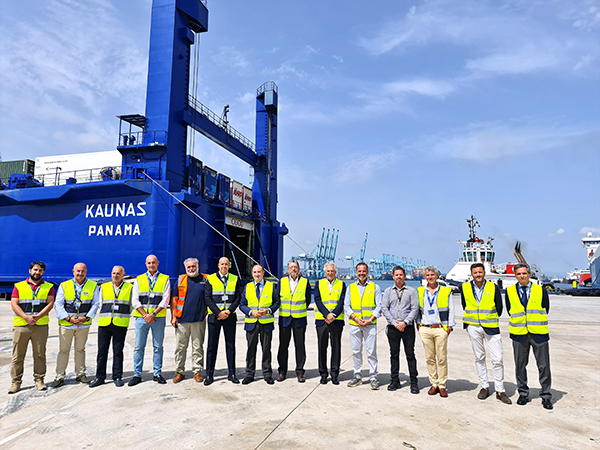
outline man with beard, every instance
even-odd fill
[[[31,340],[34,364],[33,371],[35,385],[38,390],[46,390],[44,379],[46,372],[46,345],[48,337],[49,321],[48,315],[54,304],[55,294],[53,284],[41,280],[47,266],[39,260],[31,263],[29,270],[30,277],[23,281],[15,284],[11,299],[11,306],[14,313],[13,324],[13,350],[11,368],[11,375],[12,383],[8,393],[13,394],[20,391],[24,369],[24,362],[29,342]]]
[[[356,267],[357,282],[350,285],[346,292],[344,305],[346,314],[349,318],[350,330],[350,337],[353,354],[353,360],[354,378],[348,383],[348,387],[356,387],[362,385],[362,366],[363,362],[362,349],[364,341],[369,367],[370,384],[372,390],[379,390],[380,386],[377,376],[377,367],[378,363],[376,350],[377,344],[377,318],[381,315],[382,294],[378,285],[368,280],[368,265],[361,261]]]
[[[188,258],[183,262],[187,273],[178,277],[178,296],[174,296],[171,305],[171,324],[175,328],[176,344],[175,354],[176,374],[172,383],[178,383],[185,378],[185,361],[190,338],[192,342],[192,368],[194,380],[199,383],[203,381],[202,374],[204,359],[204,352],[203,348],[206,326],[205,316],[206,310],[204,299],[205,281],[198,271],[199,265],[197,258]]]

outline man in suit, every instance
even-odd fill
[[[478,394],[478,399],[484,400],[490,395],[486,361],[485,345],[487,345],[492,363],[496,398],[506,404],[512,403],[504,391],[504,374],[502,341],[499,328],[499,318],[502,314],[502,301],[500,291],[492,282],[485,280],[485,268],[483,263],[473,263],[470,268],[473,281],[463,283],[461,291],[461,301],[463,309],[463,325],[469,335],[475,356],[475,362],[481,388]]]
[[[208,276],[205,293],[205,300],[208,307],[207,325],[208,329],[207,359],[205,385],[208,386],[214,382],[214,373],[217,355],[220,332],[222,328],[225,338],[227,364],[228,368],[228,380],[235,384],[240,384],[236,375],[235,356],[236,324],[237,319],[236,312],[240,302],[244,285],[235,275],[229,273],[230,263],[229,258],[221,257],[218,263],[218,272]]]
[[[273,282],[264,280],[264,268],[257,263],[252,270],[253,282],[248,283],[244,289],[239,309],[245,314],[245,326],[248,349],[246,359],[246,376],[241,383],[246,385],[254,381],[256,361],[256,352],[259,338],[262,346],[262,371],[265,382],[270,385],[274,384],[271,365],[271,348],[272,334],[274,327],[274,314],[279,306],[279,293]]]
[[[319,280],[314,290],[315,310],[315,321],[318,344],[318,365],[321,378],[320,383],[327,384],[328,380],[327,355],[328,342],[331,341],[331,380],[334,385],[339,385],[339,376],[341,361],[341,340],[344,324],[344,302],[346,287],[342,281],[336,278],[337,266],[332,261],[325,264],[324,269],[326,278]]]
[[[296,374],[298,382],[305,383],[304,368],[306,357],[305,338],[307,323],[307,309],[311,301],[311,287],[306,278],[299,276],[299,263],[292,259],[288,264],[288,276],[280,280],[280,290],[279,327],[278,374],[277,381],[281,382],[286,379],[288,367],[288,348],[293,334],[296,362]]]
[[[548,317],[549,307],[549,297],[547,291],[540,286],[530,281],[531,274],[530,267],[526,264],[519,263],[514,266],[514,272],[518,283],[507,288],[506,293],[506,307],[510,316],[509,325],[509,331],[513,344],[513,349],[518,392],[519,392],[518,405],[526,405],[529,401],[529,388],[527,384],[527,365],[530,351],[532,347],[539,373],[539,380],[541,387],[540,395],[543,407],[549,410],[553,409],[551,389],[551,374],[550,367]]]

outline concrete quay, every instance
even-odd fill
[[[479,389],[473,354],[466,330],[462,330],[460,299],[455,295],[457,327],[450,337],[448,347],[448,398],[426,395],[429,385],[422,342],[416,339],[420,395],[410,394],[404,352],[400,352],[402,389],[389,393],[389,349],[385,332],[386,319],[379,320],[378,351],[381,390],[373,392],[367,384],[351,389],[345,385],[352,377],[352,354],[346,325],[342,345],[342,382],[339,386],[319,384],[314,312],[308,312],[306,383],[299,384],[291,370],[285,382],[266,385],[258,370],[256,381],[247,386],[228,383],[223,340],[219,351],[215,384],[207,387],[192,380],[189,352],[187,378],[179,384],[173,384],[175,337],[170,324],[165,334],[163,374],[169,383],[160,386],[152,381],[152,351],[150,339],[145,354],[143,382],[137,386],[117,388],[111,382],[93,389],[75,382],[71,355],[65,387],[38,392],[33,385],[31,349],[27,356],[22,391],[9,396],[12,343],[12,313],[9,302],[0,302],[0,447],[4,449],[76,449],[85,448],[158,449],[174,445],[179,448],[280,449],[329,448],[362,449],[600,449],[600,395],[596,389],[600,375],[600,297],[550,296],[550,346],[554,410],[542,409],[535,358],[531,355],[528,371],[532,402],[518,407],[511,342],[506,312],[501,319],[507,396],[513,400],[513,405],[504,405],[492,396],[483,401],[476,398]],[[58,340],[58,326],[54,310],[51,317],[47,356],[47,385],[54,379]],[[240,380],[244,374],[246,345],[243,323],[238,314],[236,363]],[[97,345],[97,323],[95,319],[87,344],[87,376],[94,377]],[[134,328],[131,322],[125,350],[124,382],[133,375]],[[277,328],[273,337],[273,371],[277,373],[276,353],[278,346]],[[369,377],[365,359],[363,377]],[[294,367],[293,347],[289,363]],[[108,374],[113,364],[109,358]]]

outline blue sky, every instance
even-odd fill
[[[466,218],[474,214],[482,225],[480,237],[495,236],[497,261],[511,260],[515,240],[523,241],[524,256],[548,274],[559,275],[587,263],[580,241],[586,231],[600,232],[600,2],[596,0],[541,1],[315,1],[209,0],[209,33],[202,34],[197,98],[218,113],[229,103],[229,123],[253,140],[255,89],[267,80],[279,85],[279,217],[290,229],[290,235],[308,251],[316,245],[323,227],[340,229],[338,258],[359,250],[365,232],[369,233],[367,259],[386,253],[421,259],[450,270],[460,250],[455,240],[467,238]],[[3,161],[40,156],[115,149],[118,126],[117,114],[144,113],[151,0],[110,1],[106,0],[19,0],[0,4],[0,150]],[[207,164],[247,184],[248,167],[209,141],[198,136],[193,153]],[[286,239],[286,258],[303,252]]]

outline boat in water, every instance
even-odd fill
[[[469,239],[466,241],[459,241],[463,246],[462,257],[460,257],[451,270],[446,274],[446,282],[459,286],[463,283],[472,279],[470,269],[471,265],[477,262],[483,263],[486,271],[486,280],[494,282],[501,289],[505,289],[509,286],[516,284],[517,280],[514,273],[514,266],[519,263],[526,263],[525,259],[521,253],[520,246],[520,241],[515,244],[514,254],[517,259],[515,262],[499,263],[495,262],[496,254],[493,245],[494,238],[489,237],[487,240],[477,237],[475,229],[480,226],[475,217],[471,216],[467,221],[469,228]],[[535,265],[530,265],[532,273],[531,281],[535,283],[542,284],[546,277]]]

